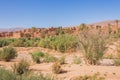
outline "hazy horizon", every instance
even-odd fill
[[[1,0],[0,3],[0,28],[17,28],[15,27],[22,28],[28,28],[33,26],[38,27],[47,27],[54,26],[52,27],[64,26],[62,27],[73,26],[78,25],[82,23],[88,23],[86,24],[102,21],[120,19],[120,10],[119,12],[120,4],[119,6],[120,2],[119,0]]]

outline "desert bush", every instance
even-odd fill
[[[31,53],[33,61],[37,63],[40,63],[40,58],[41,58],[42,56],[43,58],[45,53],[41,52],[33,52],[35,53]]]
[[[81,62],[81,61],[80,57],[75,56],[73,60],[73,63],[76,64],[80,64]]]
[[[52,72],[56,74],[58,74],[62,72],[61,65],[59,62],[55,62],[52,66]]]
[[[90,76],[86,75],[82,76],[79,76],[72,80],[105,80],[105,78],[103,77],[99,77],[99,74],[95,73],[94,75]]]
[[[43,61],[48,63],[51,62],[55,62],[56,60],[57,59],[53,56],[48,54],[45,54]]]
[[[29,68],[29,63],[27,61],[23,60],[22,60],[17,64],[16,62],[12,67],[12,68],[14,72],[15,73],[19,75],[21,75],[27,72]]]
[[[114,61],[114,65],[119,66],[120,66],[120,59],[115,59]]]
[[[5,68],[0,68],[0,80],[16,80],[16,76],[15,75],[12,71],[4,69]]]
[[[96,64],[98,63],[100,59],[102,59],[104,52],[106,49],[107,48],[106,45],[108,37],[107,34],[104,34],[104,35],[98,31],[94,32],[96,31],[86,30],[82,31],[84,32],[79,33],[78,37],[78,41],[79,47],[83,52],[85,57],[86,63],[95,65]]]
[[[5,49],[4,47],[2,51],[0,51],[0,60],[9,61],[11,59],[15,58],[17,55],[17,53],[15,49],[11,47],[5,47]]]

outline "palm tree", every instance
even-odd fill
[[[111,34],[112,30],[110,22],[108,25],[108,33]]]
[[[119,20],[115,20],[116,25],[117,29],[119,25]]]
[[[84,30],[88,28],[86,24],[85,23],[81,23],[83,24],[79,25],[79,29],[80,31]]]

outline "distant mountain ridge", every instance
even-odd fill
[[[0,28],[0,32],[12,32],[22,30],[25,28]]]
[[[116,20],[107,20],[108,21],[103,21],[90,24],[88,25],[98,26],[96,25],[103,26],[108,26],[109,24],[112,25],[116,25]],[[120,26],[120,20],[117,20],[118,22],[118,26]]]

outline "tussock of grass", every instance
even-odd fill
[[[7,61],[9,61],[17,56],[17,53],[15,49],[11,47],[4,47],[6,48],[2,48],[4,49],[0,51],[0,60]]]
[[[44,57],[44,55],[45,53],[37,51],[38,52],[35,52],[31,53],[33,61],[37,63],[40,63],[40,61],[41,63],[40,58]]]

